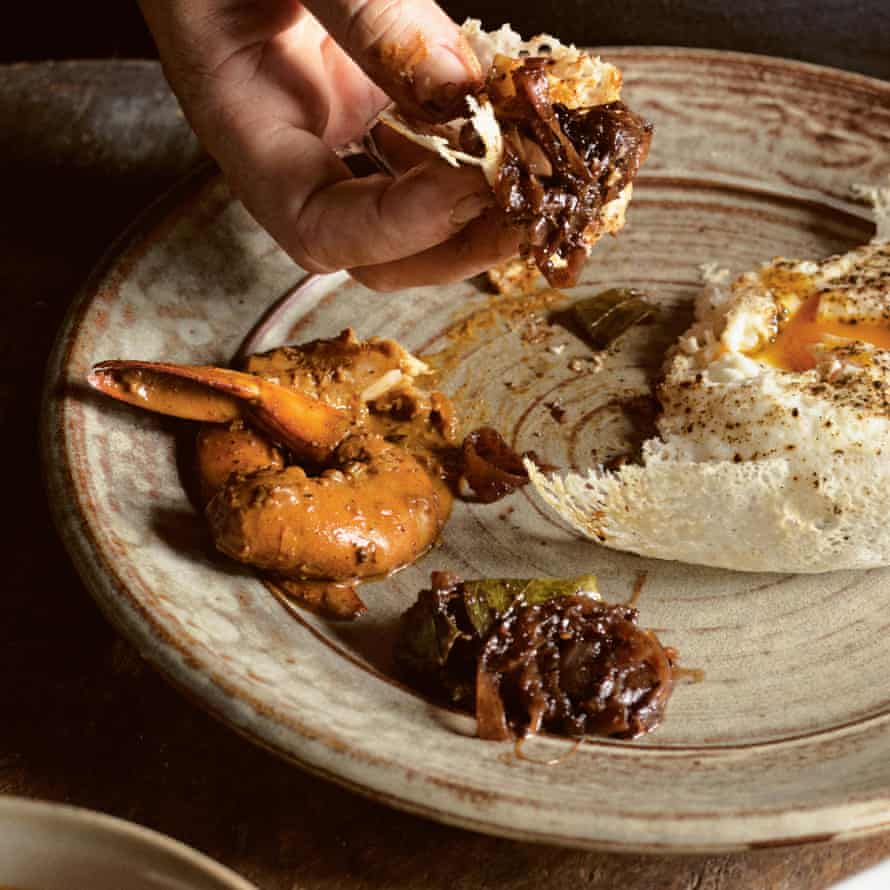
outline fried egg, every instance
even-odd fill
[[[611,470],[595,466],[584,475],[546,476],[529,462],[528,469],[539,494],[563,517],[583,533],[606,546],[649,556],[746,571],[813,572],[890,565],[890,231],[887,193],[880,192],[876,206],[885,214],[872,243],[818,262],[778,258],[730,282],[728,272],[707,268],[705,288],[696,302],[695,321],[667,356],[662,380],[656,393],[662,411],[657,421],[658,436],[643,443],[641,462]]]

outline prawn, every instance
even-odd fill
[[[381,434],[395,423],[391,417],[377,432],[368,426],[369,411],[376,401],[403,406],[404,396],[429,407],[421,419],[427,446],[431,437],[450,447],[454,435],[453,410],[446,411],[447,398],[438,392],[421,399],[412,379],[427,367],[392,340],[359,341],[350,330],[339,337],[281,349],[248,360],[249,372],[214,367],[117,360],[94,366],[87,381],[102,393],[123,402],[163,414],[202,422],[196,445],[198,475],[208,523],[217,549],[231,558],[258,567],[280,579],[341,581],[384,576],[414,561],[435,542],[451,511],[452,495],[428,446],[416,454]]]

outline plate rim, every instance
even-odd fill
[[[276,718],[240,689],[235,690],[195,666],[182,672],[187,653],[137,604],[101,553],[81,515],[77,487],[67,466],[61,433],[65,401],[56,393],[81,320],[102,283],[121,258],[138,250],[165,221],[171,220],[222,178],[215,163],[211,159],[198,165],[146,207],[109,245],[72,301],[60,325],[44,377],[40,429],[40,446],[45,488],[55,527],[82,580],[104,615],[178,691],[239,734],[285,760],[327,780],[389,806],[441,822],[504,837],[586,849],[661,852],[714,852],[846,840],[890,829],[890,788],[881,796],[870,796],[865,804],[880,805],[881,819],[862,813],[863,801],[850,799],[842,804],[823,804],[794,811],[812,818],[825,830],[801,831],[787,824],[787,808],[748,816],[723,813],[696,814],[703,827],[721,815],[726,821],[765,820],[760,830],[769,839],[753,841],[744,829],[709,843],[706,829],[691,843],[653,843],[640,837],[626,842],[518,829],[486,819],[475,820],[455,808],[424,804],[393,791],[392,772],[386,786],[361,782],[328,767],[311,747],[313,743],[328,744],[333,757],[361,758],[363,753],[353,748],[345,754],[290,717],[285,721],[288,730],[306,743],[299,754],[275,740]],[[629,58],[690,58],[703,64],[710,59],[759,64],[854,83],[885,94],[890,105],[890,83],[867,75],[801,61],[765,55],[718,50],[664,46],[602,46],[595,50]],[[401,764],[388,760],[381,768],[403,771],[403,781],[411,781]],[[456,795],[473,793],[472,787],[455,785],[449,790]],[[245,706],[251,709],[252,724],[246,720]]]

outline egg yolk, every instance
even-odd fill
[[[825,341],[827,336],[842,338],[849,341],[860,341],[884,349],[890,349],[890,329],[877,324],[860,322],[852,323],[818,318],[819,294],[808,298],[797,311],[784,325],[775,339],[751,357],[782,369],[801,372],[814,368],[817,362],[812,347]]]
[[[803,301],[791,317],[783,323],[776,338],[750,357],[782,369],[800,372],[815,368],[817,360],[812,347],[825,341],[830,336],[848,341],[860,341],[882,349],[890,349],[890,328],[880,324],[860,321],[856,322],[819,318],[818,312],[821,295],[817,292],[804,297]],[[768,283],[780,304],[793,294],[802,295],[812,289],[805,276],[795,273],[777,274],[777,270],[771,274]]]

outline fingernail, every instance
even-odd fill
[[[493,205],[493,196],[489,193],[474,193],[459,200],[452,209],[450,216],[450,222],[456,227],[462,227],[479,216],[488,208]]]
[[[482,75],[479,64],[471,48],[461,38],[456,47],[437,45],[430,47],[427,56],[419,62],[414,72],[414,92],[418,102],[435,110],[443,110],[451,106],[477,83]]]

